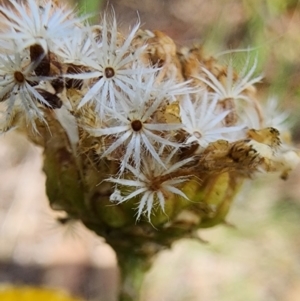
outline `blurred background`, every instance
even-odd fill
[[[142,294],[142,301],[299,301],[300,295],[300,167],[292,173],[287,181],[280,180],[278,175],[264,176],[245,184],[228,217],[229,224],[211,229],[200,230],[199,234],[203,241],[183,240],[173,245],[172,249],[162,252],[156,259],[155,264],[146,278]],[[0,137],[0,284],[26,284],[59,288],[67,291],[86,300],[115,301],[118,279],[115,256],[103,240],[87,230],[79,224],[66,224],[62,223],[64,215],[50,210],[45,193],[45,177],[42,171],[42,150],[28,143],[23,137],[11,132]],[[143,29],[159,29],[173,38],[179,47],[203,44],[206,54],[216,56],[225,64],[231,56],[238,64],[244,62],[249,53],[258,57],[258,73],[264,73],[265,81],[260,86],[260,98],[264,100],[275,94],[280,101],[282,109],[291,112],[293,138],[298,148],[300,140],[300,33],[300,4],[298,0],[128,0],[95,1],[83,0],[76,5],[81,12],[95,12],[94,21],[100,20],[101,12],[114,8],[120,27],[125,32],[140,19]],[[235,53],[234,49],[245,49]],[[60,224],[56,218],[62,218]]]

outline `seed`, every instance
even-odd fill
[[[115,74],[115,72],[113,68],[109,67],[108,67],[106,68],[105,69],[105,74],[106,78],[112,78]]]
[[[25,80],[25,78],[22,72],[18,71],[16,71],[15,70],[14,75],[15,80],[19,83],[23,83]]]
[[[142,122],[139,120],[135,120],[131,122],[131,126],[133,130],[137,132],[141,130],[142,128]]]

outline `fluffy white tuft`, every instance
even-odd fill
[[[109,178],[108,181],[116,184],[116,191],[119,199],[114,198],[110,201],[121,203],[128,201],[128,200],[137,198],[139,199],[137,211],[137,221],[145,214],[150,222],[151,220],[151,214],[154,208],[158,205],[164,213],[165,203],[167,198],[174,194],[188,200],[188,198],[183,191],[178,188],[181,184],[188,180],[190,176],[177,176],[173,174],[177,172],[193,159],[191,158],[176,162],[173,157],[175,152],[171,152],[168,156],[163,159],[167,168],[163,168],[158,162],[151,157],[145,158],[142,163],[142,169],[140,170],[128,164],[126,165],[127,175],[131,174],[130,179],[120,178]],[[126,186],[131,191],[129,194],[120,196],[121,191],[123,191]]]
[[[183,125],[183,128],[189,135],[186,142],[188,144],[194,142],[198,143],[201,148],[205,148],[210,143],[216,141],[220,139],[225,139],[224,134],[238,131],[242,128],[239,126],[235,126],[229,127],[222,125],[224,118],[228,115],[230,111],[218,112],[216,107],[219,99],[219,95],[215,94],[212,99],[211,96],[206,91],[201,94],[198,94],[194,102],[189,94],[181,100],[180,105],[180,114]]]

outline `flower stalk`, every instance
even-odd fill
[[[147,272],[151,266],[150,260],[142,256],[135,256],[130,252],[128,252],[128,249],[124,250],[119,250],[118,248],[114,248],[117,255],[119,268],[121,275],[120,292],[119,301],[128,301],[139,300],[139,293],[143,284],[143,280]]]

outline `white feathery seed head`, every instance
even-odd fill
[[[136,220],[145,216],[149,223],[156,208],[166,214],[170,211],[166,204],[174,205],[174,215],[188,209],[199,218],[198,224],[188,228],[194,230],[206,218],[210,221],[224,221],[223,210],[214,210],[218,205],[209,199],[222,197],[222,204],[227,203],[239,187],[242,180],[261,170],[267,172],[282,172],[282,178],[286,178],[290,171],[300,160],[299,152],[282,143],[279,130],[285,130],[286,113],[278,113],[276,103],[272,97],[266,108],[258,101],[254,85],[261,80],[263,76],[256,76],[257,59],[251,61],[249,56],[240,73],[234,70],[232,61],[225,67],[220,66],[213,57],[207,61],[200,46],[180,51],[173,40],[161,31],[145,31],[141,29],[139,20],[124,36],[119,30],[114,12],[105,13],[100,24],[93,26],[84,21],[87,17],[76,17],[74,10],[58,4],[58,0],[10,0],[8,5],[0,4],[0,134],[16,128],[34,142],[46,148],[45,172],[51,177],[48,188],[53,184],[55,197],[54,204],[58,199],[60,208],[69,202],[68,211],[74,204],[74,217],[81,217],[81,201],[88,204],[103,197],[115,204],[122,204],[128,201],[137,203]],[[71,197],[78,197],[78,202],[68,201],[70,187],[78,189]],[[177,226],[178,221],[174,220],[162,227]],[[182,200],[195,200],[195,208]],[[65,183],[67,187],[66,192],[61,190]],[[87,215],[91,206],[85,206]],[[224,187],[226,194],[219,193]],[[107,221],[107,230],[112,225]]]
[[[232,61],[231,59],[227,67],[226,79],[225,83],[220,82],[216,76],[212,72],[207,69],[203,67],[202,69],[206,76],[207,77],[195,77],[203,82],[219,96],[219,100],[221,101],[225,99],[231,98],[235,100],[244,100],[249,101],[249,97],[244,93],[246,89],[250,87],[256,83],[260,82],[263,77],[261,75],[259,76],[253,77],[256,70],[257,62],[257,57],[254,61],[251,66],[250,64],[250,58],[247,56],[247,60],[243,68],[239,74],[237,79],[234,78],[234,73]]]
[[[105,15],[101,27],[101,31],[100,48],[96,41],[92,41],[95,57],[95,59],[88,57],[83,58],[83,65],[90,68],[92,72],[77,74],[66,74],[65,77],[69,78],[85,80],[89,79],[93,82],[78,105],[78,109],[89,103],[93,103],[97,112],[100,112],[101,117],[104,117],[103,107],[116,108],[117,102],[123,98],[123,95],[128,96],[134,95],[132,90],[136,83],[133,76],[138,74],[149,73],[155,73],[156,69],[144,66],[140,60],[140,55],[144,50],[144,46],[138,49],[134,49],[131,44],[134,37],[139,27],[139,23],[136,24],[126,38],[121,38],[117,30],[117,25],[115,17],[109,24]]]
[[[135,168],[139,169],[144,156],[148,154],[154,158],[161,166],[165,166],[158,153],[157,147],[169,145],[167,146],[176,147],[179,145],[170,139],[170,132],[180,129],[183,126],[179,123],[171,124],[161,122],[157,120],[155,114],[160,110],[165,110],[166,102],[169,96],[166,89],[165,94],[161,90],[158,94],[153,86],[155,81],[155,74],[147,77],[148,81],[144,82],[142,77],[136,77],[136,85],[134,88],[134,94],[129,98],[124,96],[115,109],[107,108],[105,110],[109,115],[109,120],[104,124],[103,128],[95,129],[87,129],[90,134],[97,137],[104,136],[108,136],[112,137],[114,141],[105,151],[102,156],[104,157],[111,154],[121,147],[125,149],[123,157],[118,156],[121,161],[121,174],[130,160],[133,160]],[[157,97],[152,97],[154,93]],[[165,99],[164,95],[168,96]]]
[[[188,135],[186,142],[188,144],[195,142],[198,143],[201,148],[207,147],[209,143],[225,138],[224,134],[238,131],[242,128],[239,126],[226,126],[222,123],[230,111],[223,111],[221,112],[217,110],[217,106],[219,99],[219,94],[212,95],[205,91],[203,93],[199,93],[194,101],[190,95],[186,95],[180,102],[180,114],[183,126],[183,128]]]
[[[6,114],[8,119],[11,118],[14,108],[17,107],[24,113],[35,129],[35,119],[37,118],[45,122],[42,111],[39,107],[40,103],[51,109],[51,106],[47,100],[43,97],[35,87],[41,79],[41,77],[36,76],[33,71],[35,67],[35,63],[30,63],[27,56],[21,57],[19,53],[16,53],[11,56],[0,56],[0,101],[8,103],[7,104]]]
[[[175,153],[174,151],[163,159],[167,168],[162,167],[158,162],[151,157],[147,157],[143,160],[141,169],[136,169],[133,165],[126,164],[126,174],[130,178],[114,178],[112,177],[106,180],[116,184],[116,193],[113,193],[112,196],[118,195],[118,198],[112,198],[111,201],[119,204],[135,198],[139,198],[137,209],[137,220],[139,220],[142,215],[146,215],[150,223],[151,220],[151,216],[157,204],[164,213],[165,203],[170,195],[176,195],[185,199],[188,200],[188,197],[177,187],[179,186],[190,178],[189,176],[178,176],[174,175],[187,164],[192,161],[192,157],[181,161],[176,161],[173,157]],[[131,192],[125,195],[122,195],[121,191],[125,191],[117,187],[127,187]]]
[[[0,12],[2,16],[1,22],[8,27],[8,31],[1,32],[0,37],[3,40],[14,40],[18,45],[20,51],[32,45],[38,44],[43,48],[45,53],[47,53],[49,48],[51,49],[53,45],[57,40],[71,36],[75,25],[80,19],[76,18],[72,10],[70,10],[65,7],[59,7],[54,4],[52,0],[47,1],[29,0],[20,3],[14,0],[9,1],[13,7],[0,6]]]
[[[92,39],[94,38],[89,30],[85,30],[75,26],[72,36],[59,40],[55,45],[54,51],[56,55],[58,55],[63,63],[70,64],[79,65],[84,65],[86,60],[95,60],[96,58],[95,51]]]

